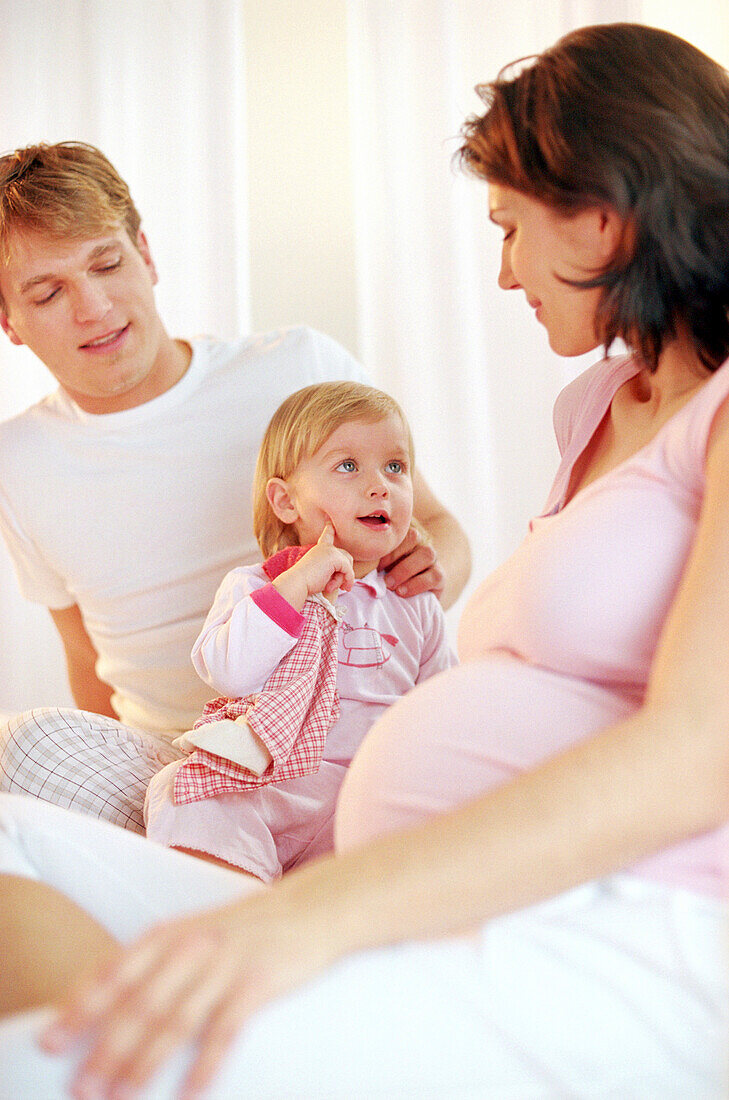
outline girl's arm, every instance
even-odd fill
[[[660,640],[644,707],[635,715],[467,805],[406,832],[389,835],[350,852],[313,863],[289,875],[269,891],[198,918],[161,926],[131,949],[114,973],[74,1000],[60,1019],[67,1039],[98,1025],[100,1029],[85,1068],[107,1083],[141,1084],[178,1044],[192,1037],[199,1042],[199,1055],[190,1077],[195,1088],[209,1080],[234,1034],[253,1011],[347,953],[403,940],[452,934],[619,869],[683,839],[718,827],[729,818],[729,646],[729,572],[729,415],[725,407],[715,423],[707,466],[707,490],[694,549]]]
[[[348,591],[355,582],[351,555],[333,545],[334,533],[331,524],[326,524],[318,541],[299,561],[268,584],[259,567],[243,567],[231,570],[220,585],[213,606],[193,647],[192,662],[200,677],[223,695],[238,697],[259,689],[300,637],[304,621],[300,613],[308,596],[322,591],[328,593],[341,587]]]
[[[288,604],[283,597],[271,589],[258,567],[242,567],[231,570],[223,580],[216,594],[214,602],[192,651],[192,662],[199,676],[221,695],[239,697],[258,690],[296,643],[303,625],[300,613]]]

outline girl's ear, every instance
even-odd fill
[[[266,491],[267,500],[276,517],[284,524],[294,524],[299,517],[298,509],[295,504],[289,484],[283,478],[273,477],[267,482]]]

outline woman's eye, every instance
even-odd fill
[[[114,271],[121,266],[121,259],[120,259],[97,269],[99,273],[106,273]]]
[[[356,472],[356,463],[352,460],[344,460],[338,465],[337,470],[341,470],[345,472]]]

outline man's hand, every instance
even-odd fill
[[[404,598],[432,590],[439,599],[442,595],[445,583],[445,575],[438,562],[437,555],[426,534],[417,522],[413,521],[407,534],[399,546],[379,561],[379,569],[385,571],[385,581],[388,588]]]

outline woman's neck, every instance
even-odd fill
[[[710,373],[701,361],[691,340],[685,333],[681,332],[662,350],[655,373],[644,368],[634,379],[634,398],[647,405],[651,405],[656,412],[682,399],[699,385],[706,381]]]

